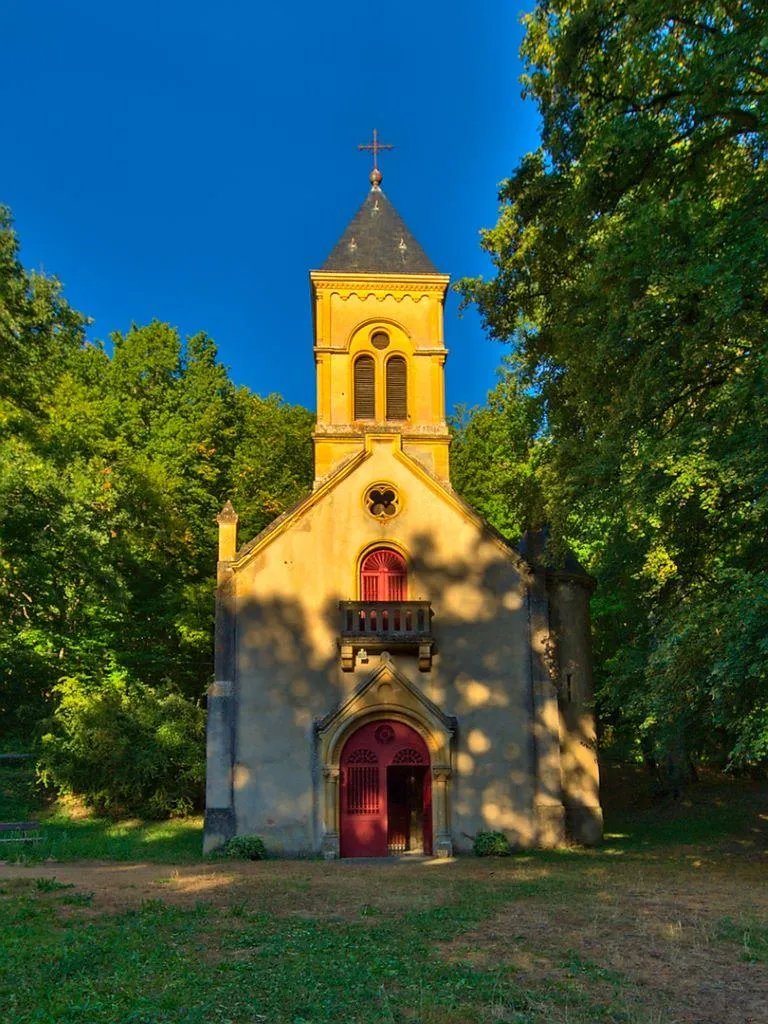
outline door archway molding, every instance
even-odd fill
[[[414,729],[424,739],[430,754],[432,777],[432,830],[434,855],[444,857],[452,855],[452,843],[450,829],[450,783],[452,771],[452,748],[456,720],[447,716],[414,685],[397,667],[388,653],[384,651],[377,669],[343,701],[316,725],[320,762],[323,768],[324,796],[322,803],[323,853],[326,858],[337,858],[340,853],[340,759],[346,740],[361,726],[378,719],[388,719],[402,722]]]

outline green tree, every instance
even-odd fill
[[[237,393],[238,415],[238,441],[230,469],[231,479],[229,495],[240,517],[240,531],[243,538],[252,537],[306,494],[313,479],[313,460],[311,433],[315,420],[315,416],[303,407],[288,405],[278,394],[262,398],[241,387]]]
[[[766,314],[768,310],[768,68],[764,58],[768,29],[763,9],[750,3],[626,1],[539,2],[526,21],[524,91],[537,102],[542,118],[542,148],[526,157],[502,188],[500,220],[483,238],[497,268],[493,280],[464,282],[465,297],[476,302],[492,335],[513,344],[521,389],[540,395],[550,436],[547,471],[549,515],[559,535],[586,548],[602,585],[595,603],[601,706],[615,723],[670,756],[726,756],[732,764],[757,764],[768,756],[768,605],[763,567],[768,524],[768,391],[766,377]]]
[[[201,797],[203,703],[212,668],[214,593],[217,540],[216,514],[229,497],[241,510],[245,538],[257,531],[309,489],[311,478],[311,414],[274,396],[263,399],[232,383],[211,339],[202,333],[183,341],[171,326],[158,322],[113,335],[111,357],[102,345],[85,343],[86,318],[68,307],[55,280],[27,273],[18,261],[18,245],[7,211],[0,211],[0,640],[0,706],[6,742],[24,742],[45,733],[39,764],[44,780],[63,791],[80,793],[97,807],[118,807],[158,814],[186,808]],[[93,775],[108,749],[110,769]]]
[[[117,670],[106,673],[98,684],[84,685],[80,679],[63,678],[56,686],[57,708],[50,730],[43,734],[37,771],[44,782],[63,793],[79,796],[98,812],[132,813],[148,817],[189,814],[199,803],[205,776],[204,740],[205,720],[202,707],[174,693],[159,693],[147,685],[129,680]]]
[[[6,433],[10,427],[23,425],[23,411],[36,412],[52,378],[56,378],[68,358],[82,346],[87,319],[70,307],[62,296],[60,283],[54,278],[38,273],[27,273],[19,259],[19,244],[8,207],[0,205],[0,429]]]
[[[49,627],[60,619],[61,605],[67,598],[56,564],[69,559],[78,545],[81,549],[88,526],[80,525],[80,538],[69,546],[62,540],[60,518],[62,482],[47,452],[51,429],[48,396],[82,353],[86,318],[69,307],[55,278],[25,271],[19,259],[19,245],[8,209],[0,206],[0,712],[7,735],[26,730],[39,714],[45,694],[56,680],[59,646]]]
[[[523,390],[511,360],[506,359],[498,374],[498,384],[488,395],[484,406],[468,410],[461,408],[452,420],[451,475],[453,487],[503,535],[514,541],[527,529],[543,526],[543,507],[541,465],[547,441],[543,431],[541,404],[537,397]]]

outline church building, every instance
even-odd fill
[[[442,857],[471,850],[477,832],[497,829],[519,848],[600,841],[602,828],[591,690],[589,602],[593,582],[573,559],[560,570],[546,566],[540,538],[528,536],[518,548],[496,532],[451,488],[450,437],[445,418],[443,306],[450,277],[438,272],[381,189],[381,173],[374,167],[369,194],[320,270],[310,272],[317,388],[317,422],[313,437],[315,476],[312,492],[258,535],[239,546],[236,513],[229,501],[219,516],[215,675],[208,697],[207,781],[204,849],[213,850],[235,835],[260,835],[271,854],[373,857],[411,853]]]

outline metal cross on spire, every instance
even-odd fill
[[[374,127],[372,143],[358,144],[358,150],[361,151],[365,150],[372,151],[373,157],[373,168],[370,176],[370,180],[373,188],[378,188],[382,179],[382,175],[378,167],[378,153],[383,150],[392,150],[396,147],[390,144],[383,144],[378,141],[378,132]]]

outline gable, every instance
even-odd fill
[[[450,749],[456,727],[455,718],[446,715],[398,668],[389,654],[385,652],[381,657],[378,667],[333,709],[315,725],[320,742],[322,762],[326,765],[338,764],[343,746],[349,735],[367,721],[383,717],[399,719],[414,727],[424,738],[433,761],[450,763]]]
[[[345,537],[371,533],[371,523],[363,506],[366,489],[378,483],[386,483],[394,486],[401,498],[401,509],[396,519],[370,535],[370,542],[391,540],[407,545],[403,537],[433,536],[444,547],[447,536],[472,547],[481,544],[489,545],[521,575],[527,577],[530,571],[528,563],[512,545],[451,489],[435,477],[421,463],[404,452],[400,433],[368,433],[361,451],[350,456],[310,494],[281,516],[239,551],[232,565],[234,572],[240,572],[261,553],[303,522],[306,531],[308,518],[315,520],[329,542],[331,533],[346,529]],[[332,522],[322,526],[324,508],[333,511]]]
[[[279,635],[285,658],[293,658],[288,649],[303,650],[311,665],[338,664],[343,602],[365,601],[361,568],[365,557],[376,547],[394,547],[404,558],[407,569],[402,601],[430,602],[437,655],[451,656],[453,647],[465,649],[464,662],[493,657],[502,665],[524,648],[527,625],[527,596],[530,574],[521,557],[498,537],[468,506],[401,450],[400,433],[366,435],[365,448],[312,494],[244,550],[231,565],[237,602],[238,636],[243,652],[259,647],[269,635]],[[398,494],[398,512],[391,518],[376,518],[366,507],[367,492],[378,484]]]

